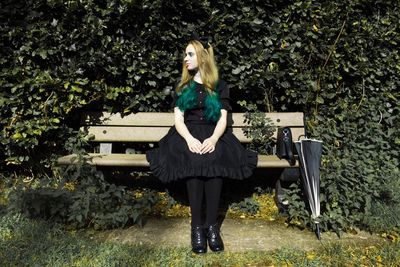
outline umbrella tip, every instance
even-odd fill
[[[318,239],[319,240],[321,240],[321,236],[319,224],[317,222],[316,225],[316,231],[315,232]]]

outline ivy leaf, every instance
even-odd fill
[[[45,50],[41,50],[40,49],[39,54],[42,59],[46,59],[47,57],[47,51]]]
[[[240,67],[238,67],[234,69],[233,68],[232,73],[235,75],[239,74],[242,70],[242,68]]]
[[[256,18],[252,21],[252,22],[257,25],[261,25],[263,22],[263,20]]]
[[[155,87],[156,87],[157,83],[154,81],[149,81],[147,82],[150,86]]]
[[[21,133],[16,133],[12,135],[12,139],[19,140],[17,139],[22,139],[23,137]]]
[[[80,93],[84,90],[82,88],[74,85],[72,85],[71,88],[72,91]]]

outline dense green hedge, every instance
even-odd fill
[[[82,109],[106,109],[125,113],[170,109],[170,90],[179,76],[183,49],[191,30],[212,37],[222,75],[231,86],[232,100],[255,105],[262,111],[302,111],[306,113],[309,135],[324,141],[322,193],[323,227],[337,229],[366,225],[370,228],[381,229],[399,226],[399,154],[400,146],[399,103],[400,67],[399,63],[400,19],[399,1],[346,0],[342,1],[238,1],[112,0],[108,1],[100,0],[28,0],[23,2],[7,0],[0,3],[0,60],[1,68],[0,115],[1,135],[0,156],[2,169],[11,164],[36,172],[41,166],[50,167],[49,155],[64,154],[66,137],[74,135],[71,124]],[[307,210],[301,207],[299,187],[293,188],[291,218],[308,221]],[[378,218],[387,218],[383,225]],[[242,109],[235,102],[234,109]]]

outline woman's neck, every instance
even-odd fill
[[[201,75],[199,71],[197,71],[193,78],[194,81],[201,84],[203,83],[202,80]]]

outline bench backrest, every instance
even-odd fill
[[[123,117],[118,113],[113,114],[105,112],[88,112],[83,114],[81,122],[81,129],[90,135],[95,135],[92,141],[99,142],[158,142],[168,131],[170,127],[174,125],[174,113],[143,112],[127,115]],[[305,135],[303,113],[299,112],[292,113],[288,112],[282,112],[280,113],[265,113],[267,117],[271,119],[275,126],[290,126],[292,131],[293,140],[297,140],[299,136]],[[244,123],[244,113],[230,113],[228,120],[234,134],[241,142],[246,143],[251,141],[244,134],[242,129],[250,125]]]

